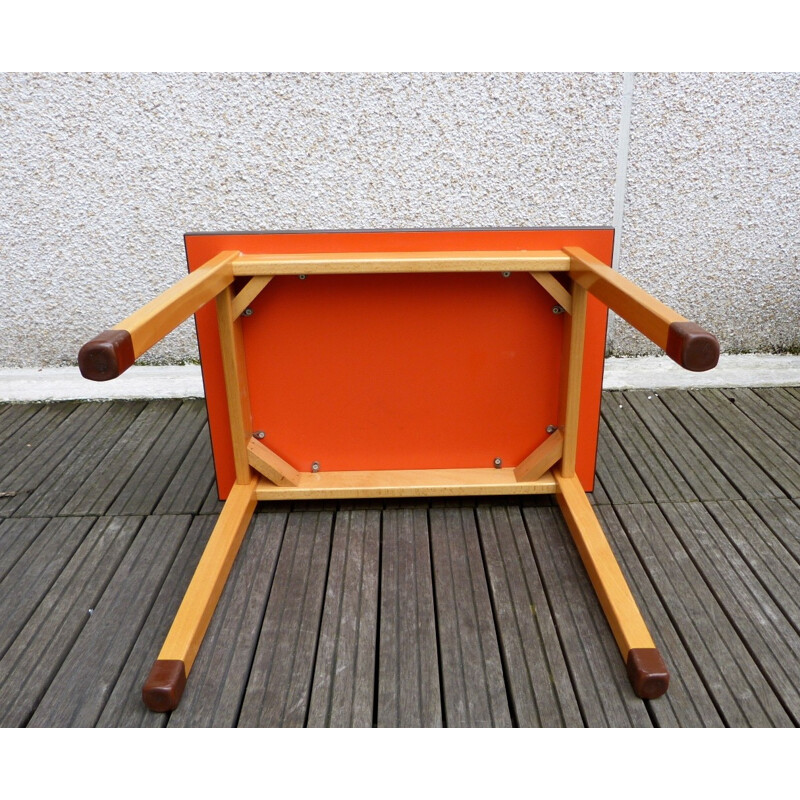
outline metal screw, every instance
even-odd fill
[[[562,306],[558,305],[557,305],[552,308],[552,313],[557,314],[561,314],[565,312],[565,310]]]
[[[265,438],[265,434],[264,430],[254,431],[253,436],[257,439],[261,439]]]
[[[558,427],[554,425],[548,425],[546,428],[546,433],[551,434],[557,431]]]
[[[306,275],[305,274],[302,274],[298,275],[298,277],[300,280],[304,280],[306,279]]]
[[[494,459],[493,463],[495,468],[500,469],[502,466],[502,459],[498,457]]]
[[[253,313],[253,309],[248,307],[242,312],[242,316],[248,317],[252,315]]]
[[[511,273],[509,271],[505,271],[502,273],[502,277],[505,278],[509,278]]]
[[[313,462],[311,466],[311,470],[314,474],[315,473],[319,472],[320,468],[320,466],[319,462]]]

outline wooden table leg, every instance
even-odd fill
[[[635,692],[640,698],[653,699],[665,694],[669,683],[669,673],[657,648],[653,641],[599,522],[577,477],[564,478],[558,468],[554,470],[557,486],[557,499],[576,545],[626,664],[628,675]]]
[[[254,477],[249,483],[234,485],[219,517],[161,650],[143,687],[142,694],[144,702],[150,710],[163,712],[175,709],[179,703],[190,671],[257,503],[255,493],[258,478]]]

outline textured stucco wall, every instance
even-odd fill
[[[800,75],[715,74],[635,75],[619,269],[662,300],[716,333],[725,352],[777,352],[800,349]],[[610,350],[617,355],[656,353],[657,349],[633,329],[617,324]]]
[[[613,224],[624,77],[620,74],[429,74],[0,75],[0,254],[4,272],[0,315],[0,368],[74,364],[78,347],[99,330],[111,326],[185,274],[182,234],[187,231],[220,230],[595,225]],[[795,170],[800,142],[797,76],[635,75],[619,269],[720,334],[724,349],[779,350],[798,346],[798,178]],[[143,363],[177,363],[197,357],[193,326],[187,323],[150,351]],[[650,352],[645,341],[618,323],[610,343],[614,354]]]

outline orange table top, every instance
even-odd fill
[[[300,471],[310,471],[314,462],[324,471],[490,467],[499,457],[504,467],[515,466],[547,438],[547,426],[557,424],[561,380],[564,315],[552,313],[555,301],[529,274],[441,273],[276,276],[250,305],[252,313],[241,318],[253,429],[264,433],[263,443]],[[610,265],[614,229],[544,229],[186,234],[187,261],[191,272],[222,250],[238,250],[246,254],[511,250],[558,250],[566,246],[581,246]],[[235,479],[214,303],[199,310],[196,320],[218,486],[222,499]],[[581,404],[578,474],[587,492],[593,486],[606,325],[606,306],[590,297]]]

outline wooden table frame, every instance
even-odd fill
[[[84,377],[94,380],[113,379],[174,328],[212,300],[216,306],[235,478],[224,506],[168,634],[143,688],[143,700],[151,710],[164,712],[177,707],[196,656],[258,501],[470,495],[551,494],[555,495],[622,654],[635,693],[642,698],[656,698],[667,690],[670,675],[653,641],[576,472],[587,311],[590,296],[594,296],[667,352],[672,359],[689,370],[700,371],[715,367],[720,352],[717,340],[697,325],[685,319],[580,247],[567,247],[553,251],[503,251],[246,254],[224,250],[122,322],[88,342],[79,353],[79,366]],[[354,471],[300,471],[254,436],[244,358],[242,314],[276,276],[421,273],[529,273],[565,313],[558,423],[545,441],[514,466],[492,468]]]

